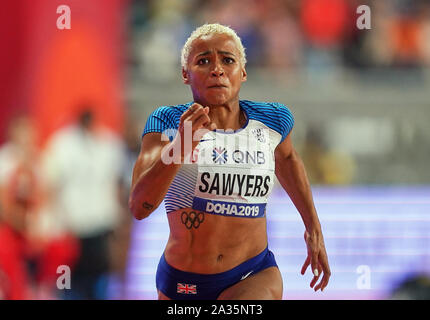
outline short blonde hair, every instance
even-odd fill
[[[204,36],[214,34],[225,34],[231,36],[237,46],[240,55],[239,59],[243,67],[246,63],[246,58],[245,49],[240,38],[235,31],[228,26],[225,26],[218,23],[212,24],[205,24],[199,27],[192,32],[190,36],[185,43],[182,49],[181,54],[181,66],[187,71],[187,64],[189,55],[191,51],[192,43],[195,40]]]

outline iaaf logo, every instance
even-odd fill
[[[223,164],[227,162],[227,158],[228,158],[226,149],[221,147],[217,148],[216,147],[213,149],[212,158],[215,164],[216,163]]]
[[[266,141],[266,140],[263,129],[261,128],[256,128],[258,129],[253,129],[252,132],[257,140],[260,142],[265,143]]]

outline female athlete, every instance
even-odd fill
[[[302,162],[291,141],[294,119],[289,109],[282,104],[274,102],[258,102],[238,99],[241,86],[247,79],[245,51],[239,37],[231,28],[218,24],[205,24],[194,31],[184,45],[181,58],[183,82],[190,86],[194,101],[185,104],[159,107],[148,118],[143,134],[140,154],[135,164],[129,204],[131,212],[139,220],[149,216],[164,199],[170,230],[167,245],[158,265],[156,280],[159,299],[250,299],[282,299],[283,282],[273,254],[268,248],[266,224],[266,205],[276,177],[291,199],[301,216],[305,227],[304,237],[307,248],[307,257],[301,270],[302,275],[311,265],[313,276],[310,285],[316,291],[325,289],[331,275],[320,223],[314,205],[309,182]]]

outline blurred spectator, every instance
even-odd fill
[[[83,105],[77,124],[60,130],[50,139],[44,154],[44,173],[48,179],[51,192],[51,199],[54,203],[56,219],[62,223],[65,229],[70,231],[79,239],[80,253],[76,266],[72,268],[71,281],[71,290],[65,290],[65,299],[108,299],[107,289],[110,267],[110,258],[109,237],[119,222],[121,213],[118,187],[123,161],[123,144],[117,136],[103,128],[95,128],[93,114],[89,105]]]
[[[264,55],[263,47],[264,41],[260,26],[262,19],[262,15],[260,3],[265,1],[247,0],[228,1],[208,0],[202,7],[199,13],[195,14],[196,22],[196,26],[206,23],[220,23],[232,27],[237,33],[241,39],[246,51],[246,56],[248,65],[254,65],[259,66],[264,65],[264,59],[260,58]]]
[[[32,232],[30,220],[34,220],[39,198],[39,183],[37,175],[34,142],[34,133],[29,119],[25,116],[18,116],[9,123],[9,140],[0,148],[0,191],[2,220],[0,226],[0,269],[3,274],[3,286],[0,290],[5,299],[27,299],[32,298],[31,276],[30,276],[27,263],[33,253],[30,247],[29,236]]]
[[[366,39],[368,36],[369,32],[373,32],[373,30],[361,30],[357,28],[357,20],[360,15],[357,11],[357,8],[362,5],[370,5],[369,0],[366,1],[362,0],[351,0],[347,2],[348,8],[346,28],[345,33],[345,39],[343,43],[342,54],[343,52],[344,63],[346,67],[351,67],[359,69],[364,68],[369,66],[369,58],[368,53],[365,53],[364,46]],[[372,26],[372,14],[370,17],[370,26]]]
[[[304,142],[300,149],[300,154],[302,158],[308,174],[310,183],[315,184],[320,184],[324,183],[324,174],[323,169],[321,164],[321,160],[324,155],[326,151],[326,147],[324,145],[321,130],[317,129],[317,127],[313,125],[306,133]]]
[[[418,2],[381,0],[382,1],[375,1],[371,3],[372,15],[372,31],[366,33],[366,38],[364,41],[363,52],[362,56],[367,56],[371,66],[376,67],[407,67],[420,68],[428,64],[430,52],[428,39],[430,35],[430,4],[425,2],[416,1]]]
[[[287,2],[283,1],[266,1],[261,3],[261,11],[260,16],[261,22],[260,26],[264,41],[263,45],[264,49],[264,66],[270,68],[272,72],[278,70],[282,71],[286,68],[293,68],[300,65],[302,62],[303,47],[302,36],[295,17],[293,15],[293,11],[287,6]]]
[[[392,27],[393,49],[394,51],[393,64],[397,66],[406,67],[418,67],[420,64],[421,54],[420,37],[419,39],[421,25],[414,14],[410,14],[406,15],[400,15],[396,18]]]
[[[352,182],[354,177],[356,165],[352,157],[349,155],[343,152],[331,150],[327,147],[324,141],[323,134],[324,130],[315,125],[307,131],[304,143],[300,151],[304,163],[309,176],[309,179],[312,184],[327,184],[331,185],[342,184],[348,184]]]
[[[76,254],[76,247],[72,239],[64,235],[53,237],[49,234],[44,233],[42,225],[45,219],[40,208],[43,203],[43,181],[39,166],[38,153],[35,147],[35,133],[30,119],[25,115],[18,115],[12,119],[9,125],[9,140],[0,149],[0,211],[1,215],[0,226],[0,295],[5,299],[19,299],[56,298],[55,284],[57,277],[56,271],[58,266],[62,264],[72,264]]]
[[[304,33],[310,44],[313,47],[321,49],[339,46],[344,38],[348,14],[348,6],[346,0],[303,0],[302,2],[301,21]]]
[[[424,66],[430,67],[430,10],[430,2],[422,2],[418,15],[420,26],[419,43],[421,47],[421,59]]]
[[[151,20],[146,24],[145,29],[140,32],[137,39],[138,45],[137,44],[138,58],[141,62],[141,73],[143,77],[153,82],[162,82],[174,79],[180,75],[179,60],[179,53],[185,40],[185,35],[189,33],[191,29],[189,21],[186,14],[190,9],[191,1],[175,0],[160,0],[151,2],[149,6],[152,13]]]
[[[346,0],[303,0],[301,8],[301,24],[307,45],[304,52],[304,66],[307,70],[307,75],[311,81],[318,83],[320,81],[325,81],[336,78],[337,70],[341,62],[340,51],[346,36],[347,21],[348,15],[348,8]]]
[[[391,299],[396,300],[430,300],[430,278],[426,275],[422,275],[415,275],[409,277],[401,283],[398,287],[394,289],[391,295]]]
[[[131,232],[133,217],[129,210],[128,203],[131,185],[133,167],[140,151],[140,123],[137,119],[130,116],[125,126],[124,140],[125,142],[125,160],[122,167],[119,186],[120,202],[122,214],[118,226],[114,229],[113,236],[111,240],[111,246],[112,251],[111,258],[112,264],[110,284],[111,299],[126,299],[126,272]]]
[[[269,70],[273,75],[284,74],[286,69],[304,68],[311,80],[328,79],[339,74],[339,67],[352,66],[358,71],[365,67],[386,67],[393,68],[401,66],[421,67],[430,64],[430,47],[428,39],[430,35],[430,5],[428,1],[390,0],[369,1],[371,0],[241,0],[234,1],[217,0],[162,0],[145,2],[145,6],[133,4],[145,14],[140,14],[138,24],[134,13],[133,26],[137,32],[135,53],[140,58],[141,74],[152,82],[172,80],[178,77],[179,59],[179,52],[185,40],[184,36],[192,31],[198,24],[218,22],[233,27],[241,38],[245,46],[249,68],[262,67]],[[358,18],[357,9],[359,5],[368,5],[371,9],[371,30],[358,30],[356,24]]]
[[[394,53],[394,43],[391,31],[395,20],[395,9],[392,1],[386,0],[380,0],[382,1],[373,2],[371,7],[372,13],[372,29],[370,33],[369,31],[363,45],[364,56],[367,56],[369,61],[372,66],[377,66],[388,67],[392,64]]]

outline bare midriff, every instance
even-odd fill
[[[266,218],[249,218],[233,217],[210,214],[189,208],[174,211],[168,214],[170,233],[165,252],[165,257],[168,264],[177,269],[189,272],[207,274],[220,273],[231,269],[257,255],[263,251],[267,245]]]

